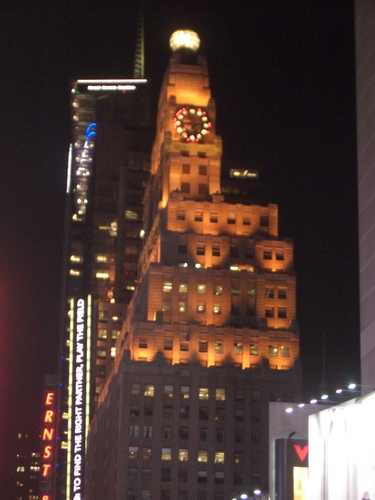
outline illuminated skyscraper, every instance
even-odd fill
[[[139,280],[116,345],[116,357],[114,367],[99,397],[99,407],[89,432],[85,499],[168,500],[207,499],[226,500],[236,491],[248,493],[255,487],[268,488],[268,401],[298,401],[301,397],[301,374],[299,362],[299,334],[296,319],[296,283],[293,268],[293,244],[291,239],[278,239],[278,208],[275,204],[265,205],[229,201],[221,191],[222,140],[216,133],[216,106],[211,96],[206,60],[178,43],[189,34],[182,33],[171,37],[173,53],[160,93],[156,132],[151,159],[151,176],[146,190],[144,220],[145,240],[139,263]],[[247,170],[236,169],[232,172],[240,179],[251,176]],[[197,35],[193,34],[193,42],[199,43]]]
[[[71,91],[72,126],[72,144],[70,150],[67,180],[66,201],[65,250],[61,338],[59,450],[58,448],[58,492],[64,500],[82,492],[86,431],[95,406],[95,400],[115,358],[115,343],[120,331],[126,309],[137,283],[137,263],[142,244],[143,197],[150,170],[150,154],[153,134],[150,125],[147,81],[140,73],[137,65],[138,79],[114,79],[78,80],[73,83]]]

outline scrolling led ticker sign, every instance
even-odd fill
[[[41,458],[41,470],[40,493],[40,500],[51,500],[53,496],[54,479],[55,469],[54,465],[56,440],[55,441],[56,425],[56,398],[56,392],[52,390],[47,390],[45,394],[44,403],[43,424],[41,438],[42,447]]]

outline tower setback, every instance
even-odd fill
[[[85,499],[168,500],[208,499],[225,500],[235,493],[249,493],[259,486],[265,492],[268,488],[268,406],[270,401],[298,401],[301,397],[301,371],[299,361],[299,333],[296,318],[296,283],[293,268],[293,242],[278,237],[278,207],[274,204],[262,205],[236,200],[233,195],[227,200],[221,189],[222,142],[216,131],[216,107],[211,95],[206,60],[191,50],[178,47],[172,55],[160,92],[156,132],[151,158],[151,174],[146,191],[144,205],[144,246],[139,260],[138,281],[116,344],[115,362],[99,396],[97,413],[89,431],[85,483]],[[238,170],[238,176],[248,176],[247,172]]]

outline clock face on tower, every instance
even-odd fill
[[[203,108],[191,106],[184,106],[177,110],[174,116],[174,125],[176,132],[180,135],[183,142],[202,142],[205,135],[209,134],[212,125],[207,115],[207,113]]]

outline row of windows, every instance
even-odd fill
[[[176,212],[176,216],[177,220],[185,220],[185,207],[178,207]],[[219,218],[217,210],[211,210],[209,219],[210,223],[218,223]],[[195,210],[194,217],[195,222],[203,222],[203,210],[199,209]],[[232,212],[229,211],[227,215],[227,224],[236,224],[236,216],[234,211]],[[207,184],[198,184],[198,194],[204,195],[208,193],[208,189]],[[181,192],[188,194],[190,193],[190,183],[186,182],[181,182]],[[269,220],[268,216],[260,216],[260,227],[267,227],[269,223]],[[242,215],[242,224],[246,226],[251,225],[251,220],[249,215]]]
[[[207,165],[203,165],[201,163],[198,167],[198,174],[201,175],[207,175]],[[182,173],[185,174],[190,174],[190,164],[186,163],[183,163],[182,166]]]
[[[100,359],[106,359],[107,357],[107,348],[105,347],[98,346],[97,349],[97,358]],[[115,358],[116,354],[116,347],[111,347],[110,350],[110,356],[113,360]]]
[[[196,290],[197,294],[203,295],[207,293],[207,287],[206,283],[198,283],[196,286]],[[172,281],[166,280],[163,283],[163,292],[168,294],[172,292],[173,286]],[[239,283],[232,283],[231,288],[231,295],[236,296],[240,296],[240,287]],[[212,289],[213,295],[223,295],[223,286],[220,284],[214,284]],[[184,282],[178,283],[178,293],[188,293],[188,283]],[[248,296],[255,296],[256,291],[254,286],[247,286],[247,292],[246,292]],[[278,288],[278,298],[286,298],[286,288]],[[269,298],[274,297],[274,289],[266,288],[266,297]]]
[[[98,313],[98,321],[106,323],[109,319],[113,322],[111,323],[121,324],[123,320],[122,319],[122,312],[120,311],[114,311],[110,313],[110,311],[106,310],[99,310]]]
[[[272,344],[268,346],[268,356],[273,356],[290,357],[290,346],[284,345],[276,345]],[[233,354],[238,355],[243,355],[243,342],[239,341],[233,341]],[[180,351],[189,351],[189,339],[186,338],[186,334],[183,334],[180,339]],[[214,344],[214,350],[216,354],[224,354],[224,340],[217,340]],[[164,350],[173,350],[173,337],[164,337]],[[259,343],[250,343],[250,356],[259,356]],[[208,352],[208,340],[199,339],[199,352]],[[147,339],[143,339],[142,345],[147,347]]]
[[[106,328],[98,328],[98,339],[103,340],[107,340],[108,336],[108,329]],[[111,339],[115,341],[118,337],[120,333],[120,330],[118,329],[112,329],[111,332]]]
[[[148,447],[139,448],[138,446],[129,446],[129,451],[128,455],[129,459],[135,459],[142,458],[143,460],[147,460],[152,458],[152,449]],[[225,451],[215,451],[213,454],[213,462],[216,464],[225,464]],[[189,460],[189,450],[181,447],[178,451],[178,461],[182,461],[184,462]],[[196,461],[206,463],[208,462],[208,450],[198,450],[198,453],[196,457]],[[172,449],[168,447],[164,447],[161,451],[161,460],[172,460]]]
[[[137,500],[140,498],[140,500],[150,500],[150,490],[140,490],[140,497],[138,495],[137,490],[133,489],[127,489],[127,500]],[[160,495],[160,500],[172,500],[172,494],[170,490],[162,489]],[[194,500],[207,500],[208,498],[207,491],[197,491],[194,495]],[[189,495],[187,491],[178,490],[177,497],[173,497],[177,500],[189,500]],[[251,474],[251,483],[254,487],[260,484],[260,474]],[[212,499],[215,500],[225,500],[224,493],[218,491],[214,493]],[[242,476],[235,473],[234,478],[234,483],[239,485],[243,485],[243,477],[241,481]],[[215,484],[224,484],[224,476],[218,475],[215,474]],[[168,480],[163,480],[164,482],[168,482]],[[199,482],[205,482],[203,481],[198,481]],[[181,482],[186,482],[184,481],[178,481]],[[190,495],[190,499],[192,498]]]
[[[147,383],[143,384],[137,383],[132,383],[130,391],[131,395],[135,396],[142,395],[152,397],[155,395],[155,385]],[[171,385],[164,385],[163,392],[164,396],[169,397],[173,397],[174,394],[178,394],[181,399],[189,399],[190,395],[190,387],[182,384],[177,390]],[[236,401],[244,401],[245,397],[245,388],[236,388],[234,394]],[[217,388],[215,391],[215,399],[221,401],[225,400],[225,388]],[[209,389],[205,387],[201,387],[199,390],[199,399],[208,399]],[[252,389],[252,401],[260,401],[260,390],[256,389]]]
[[[265,249],[263,253],[263,259],[266,260],[271,260],[274,258],[277,260],[283,261],[284,259],[284,250],[275,249],[277,250],[269,249]]]
[[[179,313],[187,313],[187,301],[183,300],[178,302],[177,309]],[[162,301],[162,312],[168,312],[172,311],[172,301]],[[206,303],[202,302],[197,303],[196,310],[197,313],[202,314],[206,313]],[[212,313],[216,315],[222,314],[222,305],[218,303],[212,305]],[[251,305],[246,308],[246,314],[250,316],[255,316],[255,305]],[[240,315],[240,307],[233,304],[231,307],[231,315]],[[286,318],[286,308],[278,308],[278,318]],[[272,315],[274,313],[273,308],[268,307],[266,310],[266,317],[275,317]]]
[[[153,397],[155,394],[155,386],[152,384],[144,384],[143,395],[145,396],[149,396]],[[190,395],[190,387],[184,385],[179,387],[179,396],[184,399],[189,399]],[[209,397],[209,389],[206,387],[199,387],[199,399],[203,400],[207,400]],[[131,395],[141,395],[141,383],[131,383]],[[173,397],[174,391],[173,385],[164,385],[163,393],[164,397]],[[217,388],[215,394],[216,400],[225,400],[225,388]]]
[[[131,425],[129,429],[129,437],[134,438],[138,438],[142,436],[146,439],[151,439],[153,436],[153,425],[144,425],[143,428],[138,425]],[[230,439],[232,442],[232,438],[235,443],[244,443],[244,430],[240,429],[235,429],[233,435]],[[178,430],[178,436],[180,440],[189,440],[189,427],[181,426]],[[219,443],[225,443],[225,429],[215,429],[215,441]],[[261,423],[261,414],[259,409],[252,409],[251,414],[251,423]],[[208,429],[204,428],[200,428],[198,431],[198,437],[199,441],[208,441]],[[172,427],[163,427],[163,439],[172,439]],[[196,429],[194,429],[194,438],[196,435]],[[241,411],[237,416],[242,416]]]
[[[216,421],[224,421],[226,416],[226,409],[223,407],[216,407],[214,417]],[[190,413],[190,407],[186,405],[179,406],[179,419],[189,419]],[[163,413],[162,415],[164,419],[169,419],[173,417],[173,405],[163,404]],[[245,413],[243,408],[236,408],[234,411],[234,421],[239,422],[244,422],[245,418]],[[198,414],[199,420],[209,420],[209,408],[201,406],[198,410]],[[130,417],[140,417],[141,413],[141,405],[137,404],[132,404],[130,407]],[[145,404],[143,407],[143,416],[153,416],[154,412],[154,406]],[[260,416],[257,409],[253,409],[251,415],[251,421],[254,423],[260,423]],[[172,428],[166,427],[164,429],[166,433]],[[164,438],[169,438],[169,436],[163,434]],[[200,440],[206,440],[205,438]]]

